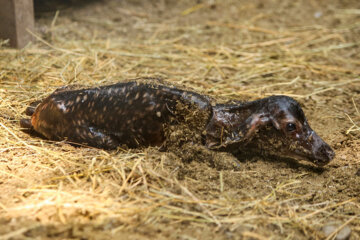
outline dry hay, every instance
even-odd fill
[[[347,225],[351,226],[353,239],[360,238],[359,200],[357,195],[359,179],[353,172],[360,165],[359,114],[360,59],[359,50],[359,4],[354,0],[342,5],[340,1],[289,1],[270,2],[260,1],[208,1],[201,2],[133,1],[84,4],[75,10],[66,8],[56,13],[44,13],[37,20],[37,31],[32,33],[36,41],[22,50],[14,50],[6,47],[6,41],[0,42],[0,157],[1,221],[8,226],[0,228],[0,239],[4,239],[38,236],[99,238],[97,231],[106,237],[121,236],[144,238],[162,237],[167,238],[231,238],[272,239],[285,238],[294,239],[325,238],[320,228],[328,222],[336,220],[342,223],[338,230]],[[89,148],[77,148],[62,142],[53,142],[30,136],[20,130],[18,122],[28,104],[46,96],[59,86],[71,84],[81,84],[91,86],[109,84],[132,77],[158,76],[223,100],[236,99],[253,99],[275,94],[284,94],[294,97],[303,104],[313,126],[336,148],[338,157],[322,175],[311,166],[291,168],[288,164],[264,160],[243,162],[238,166],[231,166],[232,158],[224,153],[216,157],[227,164],[211,166],[203,158],[194,156],[193,162],[183,162],[172,154],[160,152],[156,149],[106,151]]]

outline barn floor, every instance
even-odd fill
[[[345,235],[351,230],[350,239],[360,239],[360,29],[360,2],[356,0],[282,0],[171,1],[109,0],[105,1],[73,1],[37,6],[35,42],[22,50],[8,49],[5,41],[0,41],[0,193],[0,239],[241,239],[334,239],[337,233],[327,234],[322,229],[329,228]],[[25,117],[24,111],[29,103],[43,98],[60,86],[71,84],[94,86],[113,83],[131,78],[155,76],[184,86],[221,100],[251,100],[275,94],[287,94],[300,102],[313,129],[334,148],[337,158],[321,169],[311,163],[270,159],[257,157],[238,159],[226,153],[197,151],[196,147],[180,146],[185,154],[182,159],[170,152],[160,152],[157,148],[137,149],[120,148],[116,151],[107,151],[85,147],[75,147],[64,142],[52,142],[23,132],[19,126],[19,119]],[[50,9],[59,4],[57,13]]]

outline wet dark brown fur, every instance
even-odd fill
[[[165,130],[176,124],[192,124],[191,131],[202,136],[203,144],[210,149],[233,152],[252,152],[256,154],[273,155],[298,159],[307,159],[318,165],[325,165],[334,158],[334,152],[310,127],[299,104],[292,98],[284,96],[274,96],[250,102],[235,104],[212,104],[210,98],[194,92],[164,85],[134,81],[95,88],[75,90],[68,87],[57,90],[43,101],[35,108],[31,105],[26,112],[32,119],[21,119],[21,127],[32,129],[51,140],[66,140],[70,142],[108,149],[113,149],[123,144],[131,148],[143,146],[161,146],[166,140]]]

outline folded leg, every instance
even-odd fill
[[[66,141],[70,142],[71,143],[78,143],[99,148],[109,149],[113,149],[117,148],[120,144],[117,138],[117,137],[102,130],[94,127],[82,126],[74,126],[74,128],[69,129],[69,131],[63,133],[65,137]]]
[[[34,114],[36,107],[42,102],[40,99],[39,101],[35,101],[31,103],[30,104],[27,108],[26,107],[25,114],[28,116],[32,116]]]

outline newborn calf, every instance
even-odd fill
[[[105,149],[113,149],[125,143],[130,148],[146,146],[160,146],[166,142],[166,133],[172,126],[180,124],[190,124],[193,132],[202,136],[203,144],[210,149],[232,152],[244,152],[265,155],[272,155],[297,159],[306,159],[318,165],[324,165],[331,161],[335,155],[330,146],[326,143],[311,129],[299,104],[292,98],[285,96],[273,96],[255,101],[233,104],[212,104],[210,98],[197,93],[159,84],[133,81],[95,88],[76,90],[61,88],[42,101],[36,108],[30,106],[26,112],[32,119],[22,119],[20,123],[22,127],[32,129],[51,140],[66,140],[73,143],[78,143]]]

